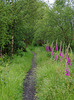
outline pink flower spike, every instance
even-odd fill
[[[61,52],[60,51],[59,56],[61,56]]]
[[[51,44],[50,51],[52,51],[52,46]]]
[[[49,46],[46,46],[46,50],[48,53],[49,50]]]
[[[70,62],[70,66],[72,66],[72,62]]]
[[[69,62],[69,56],[67,62],[68,64]]]
[[[66,61],[66,66],[68,66],[68,63]]]
[[[65,71],[66,74],[65,75],[69,76],[69,71],[68,66]]]

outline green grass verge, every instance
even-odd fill
[[[23,80],[24,80],[27,73],[30,69],[32,66],[32,59],[33,55],[28,49],[28,52],[24,53],[23,52],[23,56],[19,56],[15,55],[14,54],[13,59],[10,60],[10,58],[7,63],[7,61],[2,63],[2,65],[0,65],[0,100],[22,100],[23,88]]]
[[[37,67],[36,72],[36,91],[37,91],[36,95],[38,98],[38,100],[74,100],[74,94],[73,96],[74,92],[74,72],[73,74],[74,68],[69,67],[70,76],[66,76],[65,73],[65,66],[64,62],[66,61],[62,60],[61,62],[54,61],[54,59],[51,59],[50,54],[49,52],[49,54],[44,50],[46,49],[42,47],[40,48],[41,47],[37,48],[39,47],[35,48],[36,58]]]

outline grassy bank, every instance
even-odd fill
[[[3,61],[1,65],[0,66],[0,100],[22,100],[23,86],[23,79],[25,78],[26,74],[30,69],[32,66],[32,58],[33,56],[31,52],[29,51],[25,53],[23,51],[22,55],[23,54],[22,56],[18,55],[19,56],[15,55],[14,54],[13,59],[10,60],[10,59]]]
[[[36,91],[37,91],[36,95],[38,98],[38,100],[73,100],[74,98],[74,94],[73,96],[74,90],[73,92],[74,88],[74,75],[73,71],[74,73],[74,69],[72,66],[72,69],[69,65],[69,72],[70,76],[66,76],[65,73],[65,64],[63,63],[64,61],[63,59],[60,63],[59,61],[54,61],[54,59],[51,59],[51,57],[50,53],[48,54],[43,47],[40,48],[39,46],[39,48],[35,48],[37,68],[36,71],[36,81],[37,79],[36,84],[37,82],[36,87]]]

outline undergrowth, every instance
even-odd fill
[[[24,80],[27,73],[30,69],[32,66],[32,57],[33,57],[32,53],[28,50],[27,52],[22,52],[22,56],[20,55],[17,56],[16,53],[14,56],[13,54],[13,59],[12,59],[9,57],[5,56],[2,58],[0,58],[0,100],[22,100],[23,88],[23,80]]]
[[[49,51],[49,54],[47,53],[43,47],[38,47],[40,48],[35,48],[36,58],[37,67],[36,72],[36,95],[38,98],[38,100],[73,100],[74,98],[74,75],[73,71],[74,73],[74,69],[72,66],[72,69],[69,65],[69,68],[70,76],[66,76],[65,73],[65,66],[63,62],[63,59],[61,62],[57,61],[56,61],[53,59],[51,59],[51,55]]]

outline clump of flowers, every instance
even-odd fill
[[[65,70],[65,75],[69,76],[69,68],[68,67],[69,66],[69,62],[70,62],[70,65],[72,67],[72,64],[74,66],[72,62],[72,49],[71,49],[71,60],[70,60],[70,57],[68,53],[70,47],[70,43],[66,49],[66,51],[64,50],[64,44],[63,44],[63,49],[61,47],[62,47],[62,42],[60,43],[60,48],[59,48],[59,59],[61,61],[62,57],[64,60],[62,60],[63,62],[66,59],[65,67],[66,66],[65,68],[67,69]],[[54,59],[57,61],[57,58],[58,58],[58,45],[57,45],[57,41],[56,41],[56,50],[57,51]],[[52,44],[51,43],[50,50],[53,53],[51,55],[52,58],[54,54],[53,41]],[[64,58],[64,52],[65,52],[65,58]],[[48,47],[46,47],[47,49],[46,49],[48,51]],[[60,63],[61,63],[61,62]]]

